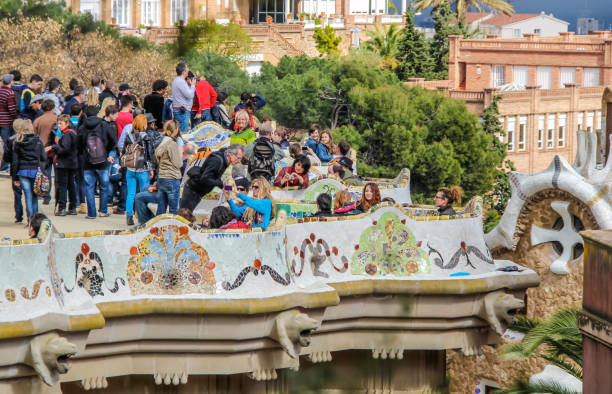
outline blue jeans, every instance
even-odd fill
[[[180,109],[173,108],[173,111],[174,119],[178,122],[181,132],[186,132],[190,130],[189,121],[190,121],[191,111],[187,110],[183,112],[182,113]]]
[[[143,224],[152,219],[154,216],[153,212],[150,211],[148,207],[148,203],[158,203],[159,193],[157,192],[150,192],[146,190],[136,194],[134,201],[134,208],[137,215],[139,224]]]
[[[76,189],[77,192],[76,197],[76,201],[77,205],[84,204],[86,201],[86,196],[84,176],[84,167],[83,169],[85,159],[84,155],[79,154],[78,159],[78,169],[75,177]]]
[[[96,180],[98,180],[100,187],[100,199],[99,203],[100,207],[99,211],[106,214],[108,206],[108,197],[110,193],[109,186],[109,172],[107,167],[103,169],[87,170],[84,171],[84,177],[86,188],[87,214],[90,217],[96,217],[95,190]]]
[[[206,121],[212,121],[211,109],[203,109],[201,113],[201,117],[197,119],[195,117],[197,113],[197,111],[192,111],[191,114],[192,128],[195,127],[200,123]]]
[[[26,205],[26,211],[29,223],[29,219],[33,214],[38,212],[38,198],[33,190],[34,182],[34,178],[19,176],[19,179],[21,183],[21,187],[25,195]]]
[[[12,187],[14,195],[14,202],[15,220],[20,223],[23,219],[23,213],[22,194],[23,196],[22,186],[16,186],[14,183],[15,180],[19,180],[16,178],[12,180]]]
[[[133,216],[134,206],[134,199],[137,193],[147,190],[149,183],[149,171],[144,171],[138,172],[127,169],[126,174],[127,189],[126,202],[126,216]]]
[[[157,216],[165,213],[167,208],[169,208],[169,212],[173,214],[177,213],[179,207],[180,191],[180,180],[176,179],[167,179],[161,178],[157,180],[158,193],[159,191],[158,203]]]
[[[7,150],[9,138],[11,134],[11,126],[2,126],[4,127],[0,127],[0,136],[4,145],[4,152],[8,151]],[[9,168],[9,163],[7,162],[2,162],[2,166],[1,166],[0,170],[5,170]]]

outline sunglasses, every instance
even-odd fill
[[[252,185],[252,189],[259,189],[259,186],[258,185],[254,185],[253,187]]]
[[[242,187],[237,187],[237,191],[246,191],[246,188]]]

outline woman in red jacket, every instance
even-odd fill
[[[211,212],[209,223],[211,229],[243,229],[252,228],[251,226],[239,220],[234,214],[232,210],[224,206],[216,206]]]
[[[301,155],[296,156],[293,165],[285,167],[279,173],[274,182],[274,186],[278,187],[297,186],[302,189],[308,188],[309,182],[308,172],[310,168],[310,161],[308,157],[300,154]]]

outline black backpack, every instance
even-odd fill
[[[274,174],[275,170],[275,162],[274,158],[275,152],[274,146],[271,141],[266,138],[260,138],[255,141],[255,144],[253,150],[253,156],[248,165],[248,172],[252,179],[259,177],[263,177],[270,181]]]
[[[108,155],[105,148],[103,140],[101,135],[103,131],[101,123],[93,129],[88,132],[86,139],[86,154],[87,162],[92,165],[98,165],[106,162]]]

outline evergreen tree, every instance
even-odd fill
[[[430,53],[433,63],[433,69],[436,79],[446,79],[448,76],[448,58],[449,44],[448,35],[460,35],[467,36],[467,31],[463,17],[454,25],[450,25],[451,21],[455,19],[455,15],[452,11],[448,2],[444,2],[432,9],[432,16],[434,23],[435,33],[430,46]]]
[[[413,20],[414,16],[411,2],[406,10],[406,23],[404,29],[402,29],[399,41],[399,53],[397,57],[399,64],[396,71],[400,79],[405,80],[412,77],[417,77],[430,78],[433,65],[429,53],[428,44],[423,34],[417,30]]]

